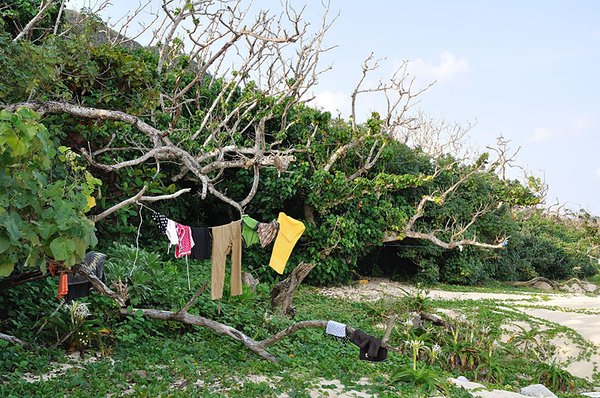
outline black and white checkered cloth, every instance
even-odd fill
[[[167,217],[159,213],[153,213],[151,217],[152,217],[152,219],[155,223],[158,229],[162,234],[166,233],[166,229],[168,221]]]

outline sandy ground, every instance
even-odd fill
[[[542,319],[571,328],[592,345],[586,348],[580,346],[564,336],[555,340],[558,349],[558,358],[570,372],[577,376],[590,379],[600,372],[600,355],[593,353],[593,346],[600,351],[600,297],[580,294],[561,294],[544,291],[537,293],[493,293],[471,292],[454,292],[431,289],[428,296],[435,299],[460,300],[493,300],[500,306],[508,307],[514,310],[522,312],[529,316]],[[332,287],[320,289],[320,293],[326,296],[342,298],[360,301],[374,301],[387,298],[404,296],[408,292],[414,292],[416,288],[384,279],[371,279],[367,284],[354,286]],[[574,360],[583,350],[590,353],[590,357],[582,360]]]

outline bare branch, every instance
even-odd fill
[[[179,315],[185,313],[189,310],[189,309],[196,301],[203,292],[207,289],[208,285],[209,284],[204,284],[201,288],[197,290],[193,297],[175,314]]]
[[[110,120],[123,122],[131,125],[135,127],[140,131],[148,135],[154,141],[158,143],[162,134],[161,131],[153,127],[136,116],[131,115],[121,111],[100,109],[81,106],[62,102],[52,101],[30,101],[10,105],[6,107],[7,110],[13,112],[22,106],[33,110],[43,115],[49,113],[51,114],[64,113],[79,117],[102,120]]]
[[[64,8],[66,0],[61,0],[61,2],[59,10],[55,24],[53,32],[54,35],[56,35],[58,31],[58,29]]]
[[[146,184],[137,194],[132,197],[125,200],[115,205],[101,213],[97,215],[92,217],[92,221],[97,222],[107,217],[111,214],[135,202],[140,199],[147,189]]]
[[[102,294],[107,296],[111,298],[117,302],[120,307],[124,307],[128,298],[112,290],[97,277],[94,272],[84,266],[78,265],[73,267],[74,272],[80,273],[86,277],[90,282],[95,289]]]
[[[16,337],[2,333],[0,331],[0,340],[2,340],[15,344],[21,345],[27,347],[28,345],[28,343]]]
[[[25,37],[35,26],[43,17],[47,10],[54,4],[56,0],[47,0],[45,3],[43,2],[38,12],[26,25],[23,29],[13,40],[14,43]]]
[[[161,195],[157,196],[143,196],[143,195],[147,189],[147,184],[137,194],[115,205],[101,213],[97,215],[92,217],[92,221],[99,222],[113,213],[125,207],[137,202],[153,202],[157,201],[174,199],[182,194],[190,192],[191,188],[182,189],[172,194]]]

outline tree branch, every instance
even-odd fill
[[[97,222],[107,217],[113,213],[119,210],[136,202],[154,202],[164,200],[174,199],[182,194],[190,192],[191,188],[182,189],[172,194],[168,194],[156,196],[143,196],[147,188],[146,184],[137,194],[115,205],[101,213],[95,216],[91,217],[92,221]]]
[[[26,342],[16,337],[2,333],[0,331],[0,340],[2,340],[15,344],[21,345],[25,347],[27,347],[29,344]]]
[[[26,25],[23,29],[13,40],[13,42],[17,42],[28,34],[33,28],[42,18],[48,9],[54,2],[56,0],[47,0],[46,4],[43,4],[38,12]]]
[[[81,106],[63,102],[53,101],[31,101],[8,105],[6,110],[13,112],[22,106],[33,110],[43,115],[47,113],[53,114],[64,113],[79,117],[103,120],[110,120],[123,122],[131,125],[135,127],[140,131],[148,135],[156,144],[160,143],[160,139],[162,132],[140,119],[139,117],[131,115],[121,111],[101,109]]]
[[[116,301],[119,306],[123,307],[126,305],[127,297],[112,290],[105,284],[90,270],[86,266],[78,265],[73,267],[73,271],[81,274],[85,276],[90,282],[95,289],[102,294],[111,298]]]

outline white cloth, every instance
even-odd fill
[[[346,325],[335,321],[329,320],[327,323],[326,329],[326,333],[337,337],[346,337]]]
[[[179,239],[178,237],[176,223],[168,218],[168,220],[166,228],[166,232],[165,232],[169,240],[170,245],[178,245],[179,243]]]

